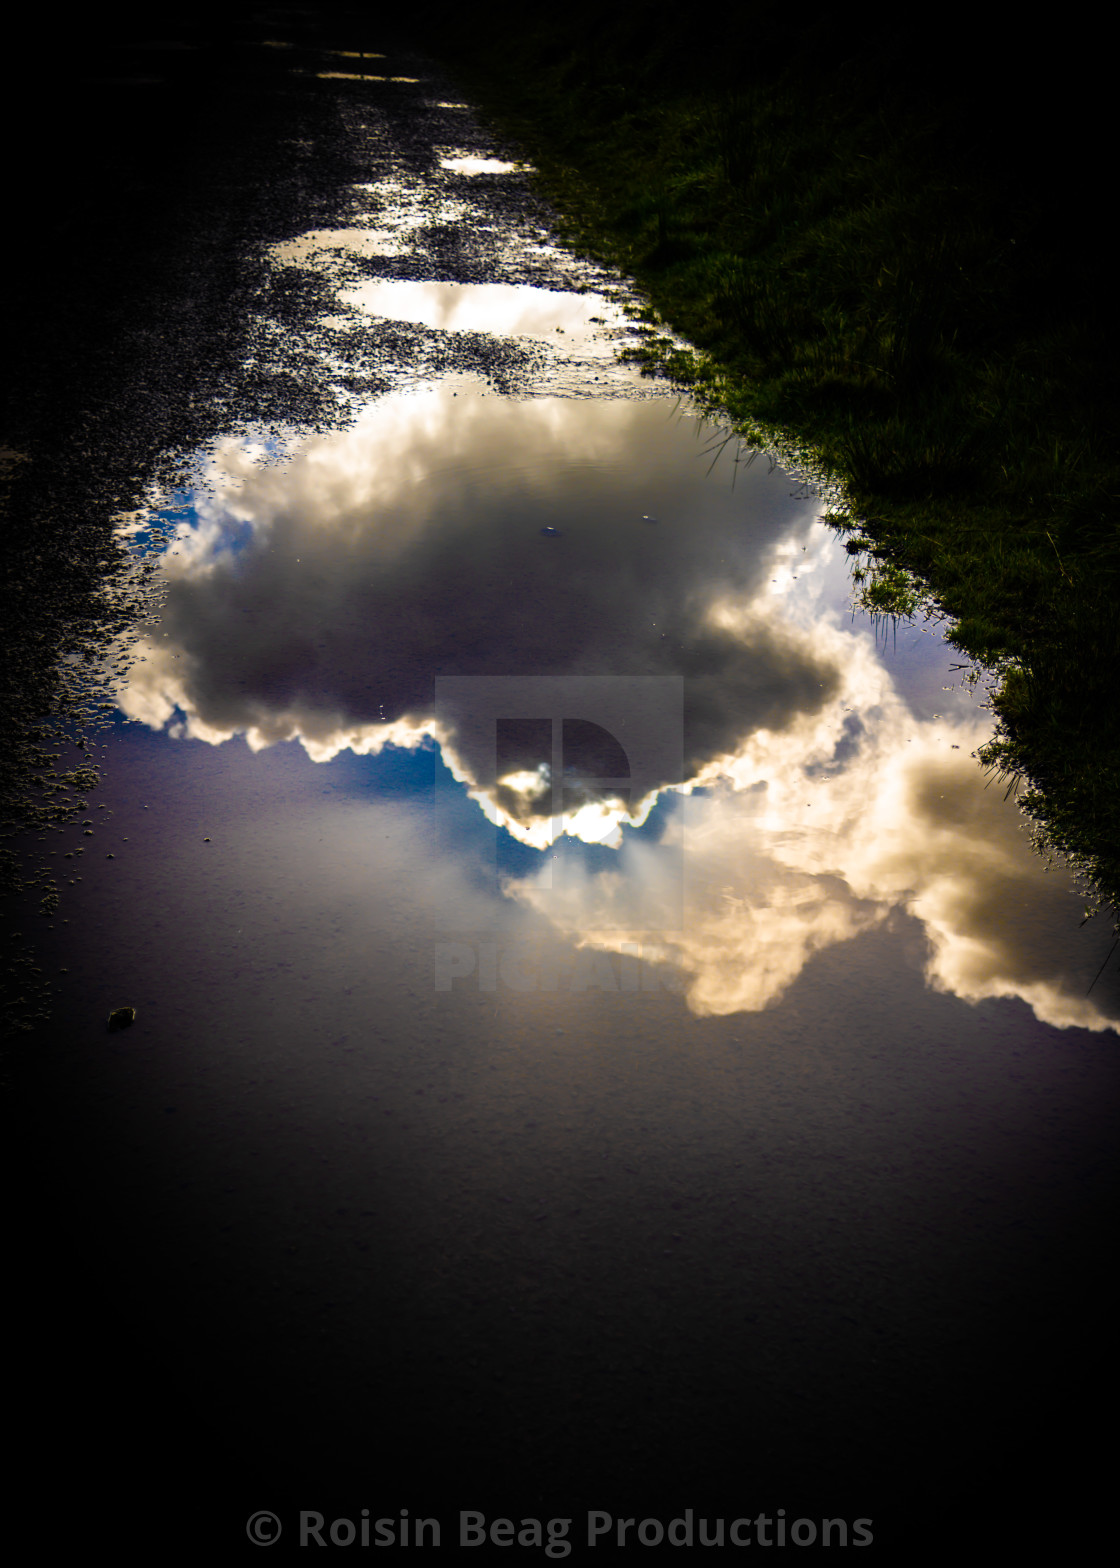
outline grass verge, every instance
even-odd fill
[[[755,441],[795,449],[844,496],[829,518],[847,537],[864,603],[878,613],[909,614],[921,603],[947,619],[951,644],[996,678],[996,734],[979,759],[1019,794],[1041,852],[1065,856],[1082,878],[1089,908],[1120,907],[1120,550],[1117,333],[1109,258],[1090,221],[1096,163],[1109,155],[1106,119],[1054,55],[987,57],[964,47],[950,10],[927,25],[811,4],[796,10],[753,0],[701,31],[678,11],[648,6],[613,9],[609,23],[576,5],[560,23],[495,12],[486,36],[448,19],[443,52],[493,123],[528,150],[574,244],[635,278],[658,319],[695,346],[682,353],[664,336],[643,350],[650,369],[671,376]]]

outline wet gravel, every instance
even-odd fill
[[[34,923],[66,914],[45,850],[89,809],[100,775],[99,729],[113,716],[109,685],[116,663],[158,609],[154,559],[125,548],[115,524],[182,482],[194,456],[217,436],[250,429],[289,435],[343,425],[356,404],[400,382],[458,369],[476,371],[504,393],[548,373],[548,347],[471,332],[449,333],[338,309],[337,292],[373,277],[601,288],[603,275],[549,249],[551,214],[531,193],[527,175],[469,175],[441,163],[449,154],[506,160],[517,154],[482,127],[432,61],[385,35],[378,20],[325,9],[269,16],[233,6],[214,23],[183,23],[154,41],[99,25],[68,52],[54,114],[60,143],[73,149],[75,174],[61,191],[53,153],[43,149],[22,167],[20,239],[9,254],[8,291],[23,307],[7,314],[2,345],[8,370],[0,449],[5,545],[0,607],[7,648],[0,677],[2,876],[7,907],[6,1019],[15,1030],[29,1030],[50,1011],[47,989],[34,964]],[[310,230],[334,231],[356,220],[400,232],[399,254],[337,254],[328,268],[278,264],[274,248]],[[393,81],[321,77],[323,66],[352,68],[355,49],[386,54],[361,64]]]

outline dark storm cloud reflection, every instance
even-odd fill
[[[696,420],[679,418],[668,401],[510,400],[478,396],[477,383],[452,383],[379,402],[352,430],[313,441],[286,467],[260,467],[252,450],[230,442],[215,455],[210,493],[200,498],[198,528],[183,531],[167,561],[169,590],[161,624],[123,702],[133,716],[211,741],[245,732],[255,747],[297,737],[320,759],[342,749],[375,750],[387,740],[408,744],[433,726],[434,681],[446,676],[681,676],[686,682],[683,777],[660,777],[659,786],[685,783],[759,729],[784,731],[796,716],[816,712],[838,689],[836,664],[770,615],[720,620],[719,605],[752,603],[771,579],[770,558],[780,539],[810,526],[813,510],[788,502],[788,482],[748,470],[731,489],[729,464],[712,477]],[[523,822],[550,814],[551,797],[506,789],[501,804]],[[482,777],[482,759],[464,753],[458,735],[439,737],[469,780]]]

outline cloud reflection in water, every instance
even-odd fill
[[[657,937],[684,975],[690,1007],[701,1014],[756,1010],[775,1004],[818,951],[858,936],[902,906],[925,922],[928,982],[967,999],[1017,995],[1055,1027],[1109,1028],[1116,1011],[1085,991],[1075,905],[1062,875],[1048,877],[1000,790],[987,790],[970,754],[990,729],[974,709],[955,719],[915,717],[864,626],[851,624],[824,566],[837,552],[812,503],[790,503],[785,479],[749,469],[731,489],[727,462],[710,475],[695,421],[678,419],[662,399],[482,398],[477,380],[451,377],[433,387],[380,400],[346,432],[311,439],[285,468],[264,466],[246,443],[231,439],[214,451],[210,481],[166,563],[169,590],[161,626],[119,698],[129,716],[214,745],[242,733],[255,750],[297,737],[315,761],[437,739],[452,773],[478,798],[487,772],[465,736],[436,724],[432,689],[437,676],[682,676],[685,682],[684,771],[659,785],[698,792],[662,829],[686,834],[685,926]],[[642,937],[626,928],[627,902],[662,863],[621,825],[645,817],[648,799],[594,809],[567,827],[589,841],[618,844],[616,873],[570,868],[561,894],[535,874],[507,884],[506,895],[593,951]],[[526,845],[549,845],[551,794],[520,770],[487,796],[485,811]],[[799,560],[797,602],[774,588],[793,588],[790,562]]]

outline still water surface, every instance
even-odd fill
[[[393,1478],[381,1507],[468,1508],[474,1495],[574,1497],[596,1487],[604,1509],[654,1483],[683,1508],[704,1485],[730,1496],[744,1475],[759,1507],[830,1505],[869,1515],[899,1498],[896,1432],[929,1469],[980,1410],[1008,1442],[1022,1423],[1023,1380],[1055,1376],[1034,1347],[1085,1244],[1077,1219],[1109,1141],[1120,997],[1103,934],[1084,930],[1068,876],[1033,855],[1019,815],[973,759],[992,724],[935,626],[880,627],[851,610],[850,560],[806,486],[729,442],[617,356],[639,336],[620,282],[566,257],[525,214],[523,169],[499,157],[461,106],[427,102],[440,178],[393,167],[354,190],[351,221],[277,246],[275,268],[312,270],[325,284],[316,354],[350,401],[337,429],[233,432],[197,455],[193,485],[122,524],[141,550],[160,549],[166,599],[119,678],[104,791],[47,958],[66,973],[59,1094],[114,1149],[131,1216],[116,1242],[152,1280],[151,1311],[192,1323],[206,1401],[266,1475],[352,1465]],[[441,236],[486,231],[468,276],[452,276]],[[138,1008],[133,1029],[105,1038],[104,1016],[122,1003]]]

